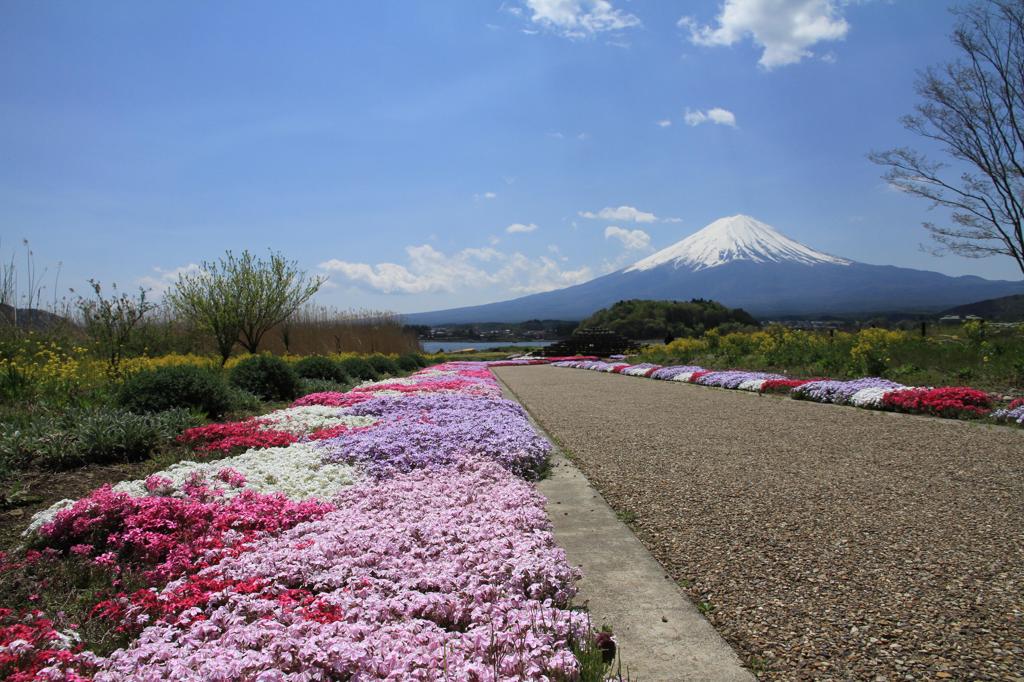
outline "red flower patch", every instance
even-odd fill
[[[264,533],[278,533],[304,521],[319,518],[334,508],[331,504],[313,500],[297,503],[282,495],[266,495],[247,490],[226,501],[211,501],[214,492],[202,486],[186,486],[187,498],[155,497],[134,497],[126,493],[114,492],[107,484],[69,508],[59,511],[52,521],[41,527],[39,536],[51,547],[70,552],[75,548],[89,547],[88,556],[82,558],[98,563],[116,558],[115,572],[126,569],[139,570],[149,584],[160,584],[183,574],[192,573],[215,563],[222,557],[246,551],[251,542]]]
[[[261,428],[261,424],[256,418],[241,422],[219,423],[190,428],[178,436],[178,441],[201,451],[211,451],[228,452],[235,448],[259,448],[282,447],[297,442],[298,438],[287,432]]]
[[[914,388],[892,391],[884,396],[882,402],[885,407],[898,411],[933,415],[944,417],[983,416],[992,410],[992,398],[985,392],[965,387],[941,387],[939,388]]]
[[[348,407],[373,398],[372,394],[361,393],[321,392],[319,393],[314,393],[301,397],[292,403],[290,407],[298,407],[316,405],[320,405],[334,407]]]
[[[766,393],[787,393],[794,388],[813,381],[818,381],[821,379],[771,379],[764,382],[761,388],[761,392]]]

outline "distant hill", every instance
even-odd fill
[[[605,328],[632,339],[659,339],[669,336],[678,337],[699,335],[705,331],[729,323],[737,325],[757,325],[756,320],[743,309],[731,309],[715,301],[696,299],[687,302],[632,299],[618,302],[611,306],[600,310],[580,323],[579,329]]]
[[[625,268],[578,285],[491,304],[403,315],[408,324],[445,324],[497,320],[513,322],[535,318],[582,319],[618,301],[629,299],[686,300],[696,298],[709,299],[743,309],[760,318],[775,318],[797,315],[825,316],[869,312],[933,313],[974,301],[1024,293],[1024,282],[989,280],[974,276],[952,277],[935,272],[897,267],[865,264],[823,253],[790,239],[768,225],[742,214],[717,220],[696,233]]]
[[[34,308],[15,308],[6,304],[0,304],[0,323],[16,324],[18,328],[25,330],[43,331],[58,325],[69,323],[68,319],[62,316],[45,310]]]
[[[944,311],[942,315],[955,315],[959,316],[974,315],[990,321],[1013,322],[1024,321],[1024,294],[989,299],[955,307]]]

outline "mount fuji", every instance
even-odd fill
[[[760,318],[793,315],[830,315],[891,312],[931,312],[984,299],[1024,293],[1023,281],[989,280],[974,276],[953,277],[934,272],[891,266],[870,265],[827,254],[790,239],[772,227],[749,216],[739,215],[718,219],[692,235],[625,268],[578,285],[496,303],[405,315],[408,324],[451,324],[500,321],[517,322],[532,319],[583,319],[597,310],[624,299],[714,299],[730,307],[740,307]]]

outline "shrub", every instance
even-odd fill
[[[386,356],[378,354],[368,356],[367,361],[379,375],[395,375],[399,374],[401,370],[394,360]]]
[[[283,359],[270,355],[264,354],[252,356],[241,361],[230,370],[229,380],[233,385],[268,401],[290,401],[297,397],[299,390],[299,379],[294,370]]]
[[[328,357],[320,355],[311,355],[303,358],[294,364],[294,368],[299,377],[306,379],[317,379],[343,383],[348,380],[348,376],[338,363]]]
[[[194,409],[214,418],[222,415],[232,407],[232,399],[226,383],[220,375],[203,368],[185,365],[160,367],[135,373],[126,380],[119,391],[117,403],[131,411],[141,413],[159,412],[177,408]]]
[[[395,362],[400,369],[407,372],[413,372],[423,366],[420,360],[421,356],[414,354],[406,354],[398,357]]]
[[[344,372],[349,376],[360,381],[375,380],[379,378],[378,373],[371,364],[362,358],[356,357],[349,357],[339,361],[339,364]]]
[[[347,384],[343,384],[338,382],[322,379],[300,379],[300,394],[304,396],[309,394],[327,392],[345,392],[347,389]]]
[[[20,371],[12,364],[6,364],[0,371],[0,402],[14,402],[24,399],[31,391],[31,382],[24,372]]]
[[[143,460],[162,447],[173,444],[177,435],[196,421],[187,410],[177,409],[148,414],[136,414],[121,408],[99,407],[93,408],[39,413],[27,424],[20,428],[5,426],[0,429],[0,460],[13,468],[22,468],[31,465],[57,469],[65,469],[92,463],[125,462]]]
[[[231,402],[231,411],[236,413],[245,412],[255,413],[263,410],[262,402],[258,396],[246,390],[242,389],[228,383],[228,389]]]

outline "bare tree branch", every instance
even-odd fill
[[[1011,256],[1024,274],[1024,107],[1024,0],[979,0],[975,4],[955,11],[960,22],[950,39],[962,51],[960,60],[924,71],[919,78],[916,90],[923,101],[916,107],[916,114],[903,118],[905,128],[927,140],[938,143],[953,160],[969,168],[954,178],[950,164],[930,161],[925,155],[904,147],[869,154],[871,161],[889,168],[884,177],[893,188],[930,201],[932,206],[949,209],[952,226],[927,222],[923,225],[944,251],[975,258],[994,256]]]

